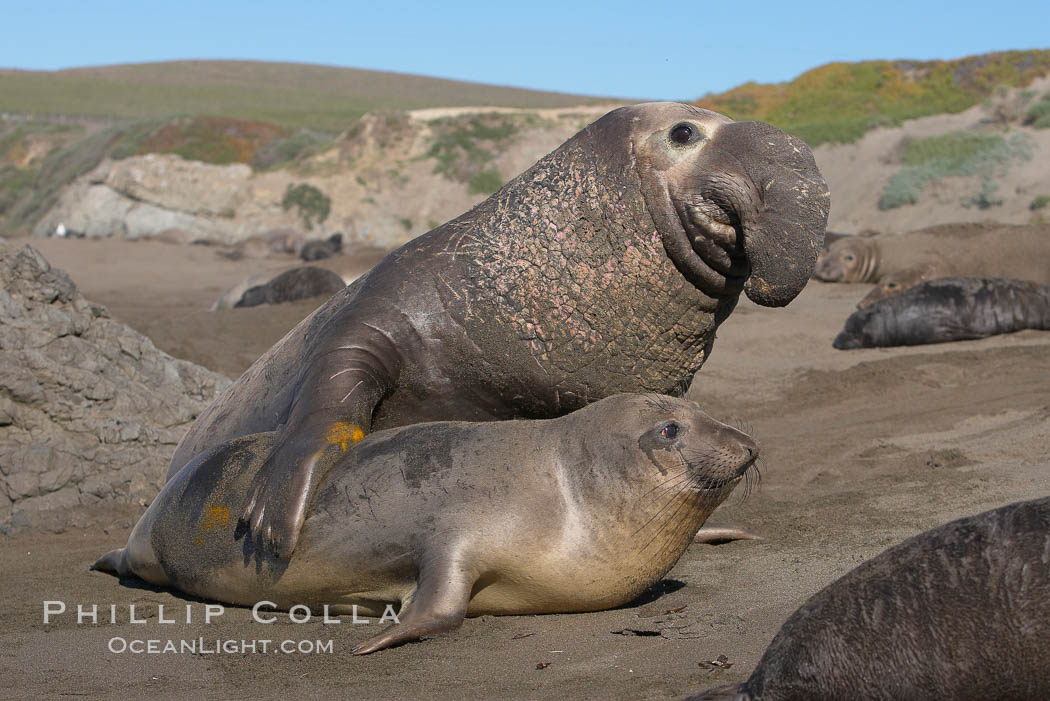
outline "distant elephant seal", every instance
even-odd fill
[[[105,554],[92,568],[128,575],[197,596],[246,606],[266,600],[286,609],[297,604],[349,613],[353,604],[367,615],[380,615],[390,603],[401,621],[354,649],[360,655],[457,627],[465,616],[595,611],[626,604],[656,582],[675,564],[709,514],[726,498],[757,458],[758,447],[747,435],[708,416],[694,402],[655,395],[616,395],[559,419],[476,423],[442,421],[375,432],[355,445],[349,425],[325,438],[338,448],[338,458],[320,481],[307,512],[297,549],[289,560],[278,559],[236,524],[254,479],[277,439],[273,433],[237,438],[196,458],[168,482],[132,531],[127,547]]]
[[[878,301],[894,295],[902,293],[926,280],[952,276],[954,271],[945,263],[935,261],[889,273],[882,277],[879,283],[872,288],[867,295],[858,302],[857,309],[865,309]]]
[[[1038,225],[970,224],[940,225],[906,233],[843,237],[830,244],[816,265],[813,274],[819,280],[838,283],[881,282],[888,276],[919,266],[934,264],[941,266],[942,274],[1023,279],[1050,284],[1050,240],[1044,227]]]
[[[327,239],[321,240],[315,239],[306,241],[299,252],[299,256],[305,261],[312,261],[325,259],[341,253],[342,249],[342,233],[335,233]]]
[[[836,349],[848,349],[928,344],[980,338],[1028,329],[1050,330],[1050,287],[1027,281],[992,278],[951,277],[926,281],[901,294],[882,299],[867,308],[853,313],[832,344]]]
[[[257,306],[264,304],[278,304],[321,296],[328,297],[345,288],[346,284],[340,276],[332,271],[314,266],[301,266],[281,273],[264,284],[255,285],[246,289],[240,299],[232,305],[236,308]]]
[[[219,255],[233,260],[270,258],[276,255],[289,254],[298,255],[304,244],[304,237],[293,230],[287,229],[273,229],[240,241],[231,248],[224,248],[217,251]]]
[[[337,426],[353,424],[364,433],[424,421],[558,417],[612,394],[640,391],[682,395],[712,350],[716,330],[732,311],[742,290],[757,304],[782,307],[806,285],[821,246],[829,205],[829,192],[806,144],[764,123],[732,121],[719,114],[676,103],[652,103],[619,108],[598,119],[470,211],[407,243],[290,331],[199,417],[177,448],[169,467],[169,479],[195,456],[238,436],[278,430],[272,453],[257,472],[243,512],[236,515],[284,557],[293,552],[324,454],[334,449],[324,438]]]
[[[1042,701],[1050,697],[1050,497],[1010,505],[949,523],[911,538],[863,564],[811,597],[781,628],[746,683],[712,689],[689,700],[786,701],[845,699],[897,700],[902,699],[1000,699]]]

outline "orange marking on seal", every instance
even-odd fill
[[[205,513],[199,525],[199,531],[203,534],[217,529],[227,527],[229,520],[229,508],[226,506],[210,507]],[[201,547],[206,543],[204,537],[199,537],[194,540],[194,545]]]
[[[325,437],[328,443],[340,445],[342,452],[346,452],[348,444],[352,445],[362,440],[365,436],[364,432],[359,425],[351,422],[336,422],[329,427]]]

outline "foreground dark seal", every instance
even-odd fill
[[[784,624],[746,683],[710,690],[690,700],[723,699],[774,701],[841,699],[1001,699],[1041,701],[1050,698],[1050,497],[1011,505],[946,524],[901,543],[860,566],[813,596]]]
[[[255,539],[238,537],[236,517],[276,438],[267,433],[235,439],[197,458],[167,484],[133,530],[126,549],[109,552],[93,566],[214,600],[250,605],[266,600],[284,609],[299,604],[348,613],[355,604],[372,615],[380,615],[388,603],[400,608],[399,622],[355,650],[360,654],[457,627],[466,615],[594,611],[628,603],[661,578],[681,556],[708,515],[728,495],[757,457],[757,446],[748,436],[709,417],[690,400],[620,394],[553,421],[443,422],[415,425],[374,433],[349,450],[354,435],[341,436],[343,456],[321,480],[304,522],[299,545],[290,560],[277,559]]]
[[[173,455],[169,478],[195,456],[237,436],[277,430],[273,452],[258,471],[241,517],[284,557],[292,552],[320,467],[338,456],[341,444],[325,436],[376,430],[431,420],[483,420],[557,417],[615,393],[645,391],[681,396],[710,352],[718,325],[731,313],[742,290],[755,302],[769,306],[786,305],[806,284],[820,248],[829,206],[828,190],[806,145],[763,122],[733,122],[721,115],[672,102],[619,108],[596,121],[474,209],[403,246],[313,314],[257,361],[191,428]]]
[[[1050,286],[1019,280],[953,277],[924,282],[903,293],[886,298],[852,314],[832,344],[836,349],[847,349],[929,344],[979,338],[1029,329],[1050,330]]]

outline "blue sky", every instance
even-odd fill
[[[538,0],[473,2],[296,2],[234,1],[116,2],[101,0],[15,2],[0,0],[0,68],[44,69],[190,58],[229,58],[303,62],[395,71],[583,94],[661,99],[690,99],[749,81],[779,82],[826,62],[886,58],[950,58],[1012,48],[1050,48],[1050,0],[1023,2],[852,2],[815,0],[772,2],[700,2],[689,0],[580,3]]]

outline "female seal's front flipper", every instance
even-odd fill
[[[370,431],[373,410],[393,385],[397,369],[381,362],[376,353],[362,344],[335,348],[324,356],[323,362],[315,362],[299,387],[286,423],[278,430],[277,443],[254,478],[239,524],[239,535],[260,538],[280,558],[288,558],[296,546],[310,497],[327,470]]]
[[[416,589],[402,607],[398,621],[376,636],[365,641],[351,650],[354,655],[363,655],[458,628],[465,618],[476,576],[454,559],[445,557],[445,562],[434,562],[423,566]]]

